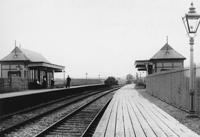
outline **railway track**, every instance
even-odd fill
[[[76,109],[83,105],[85,105],[92,100],[94,99],[92,98],[96,98],[103,95],[104,94],[109,94],[107,93],[102,93],[102,91],[97,92],[99,93],[90,93],[86,95],[83,95],[78,97],[72,98],[68,100],[63,105],[59,106],[55,106],[47,111],[24,120],[7,128],[3,129],[1,129],[0,136],[21,136],[19,137],[26,136],[35,136],[39,131],[40,133],[42,128],[43,129],[47,127],[59,119],[72,112]],[[115,90],[117,89],[112,89],[114,90],[110,90],[110,92]],[[52,117],[52,119],[50,118],[48,117]],[[107,90],[106,92],[108,92]],[[30,130],[30,134],[29,132]],[[60,111],[62,112],[59,112]],[[54,115],[56,116],[53,116]]]
[[[80,106],[80,107],[64,117],[58,121],[57,121],[51,125],[35,136],[33,137],[41,137],[48,136],[46,137],[61,136],[65,137],[69,136],[72,137],[74,136],[79,137],[88,136],[86,137],[92,136],[92,132],[95,128],[93,127],[97,125],[97,121],[98,116],[102,114],[109,103],[112,97],[112,94],[108,94],[110,95],[103,95],[99,97],[98,97],[84,105]]]

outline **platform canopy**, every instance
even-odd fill
[[[136,60],[135,62],[135,66],[138,70],[139,71],[147,71],[147,66],[151,64],[153,64],[148,60]]]
[[[65,67],[63,66],[50,63],[46,58],[39,53],[29,50],[17,47],[15,47],[11,52],[11,53],[7,55],[7,56],[0,60],[0,62],[25,62],[27,63],[29,68],[38,67],[44,67],[55,71],[56,72],[62,72],[62,69],[63,71]]]

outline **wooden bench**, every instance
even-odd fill
[[[133,85],[127,85],[117,91],[108,107],[105,112],[96,129],[93,137],[170,137],[200,137],[196,133],[190,130],[168,114],[156,106],[140,95],[138,91],[133,88]]]

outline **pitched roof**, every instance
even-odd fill
[[[25,49],[19,48],[20,47],[15,47],[10,54],[9,54],[1,60],[0,61],[23,61],[38,62],[43,62],[50,63],[47,59],[40,54],[36,52]]]
[[[176,51],[167,43],[151,58],[151,60],[160,59],[185,59],[185,57]]]

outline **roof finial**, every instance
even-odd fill
[[[15,48],[17,44],[17,43],[16,39],[15,42]]]
[[[168,45],[168,36],[166,36],[166,42]]]
[[[17,41],[15,39],[15,45],[14,54],[15,54],[14,56],[16,59],[17,55],[17,50],[16,52],[17,48],[16,50],[17,45]]]

